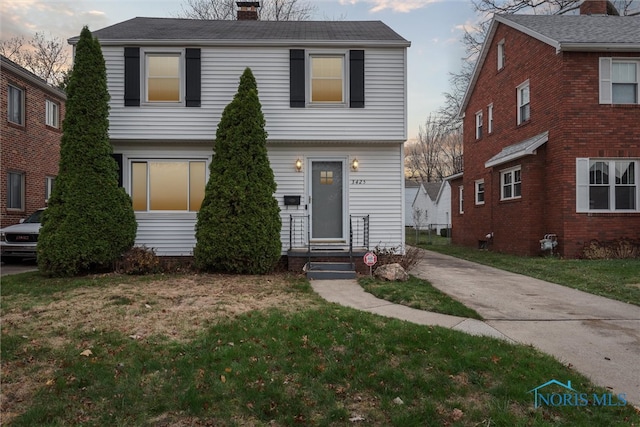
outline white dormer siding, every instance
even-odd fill
[[[251,68],[258,85],[259,95],[270,140],[281,141],[404,141],[406,137],[406,48],[365,48],[365,108],[310,106],[303,108],[291,108],[289,96],[289,49],[284,47],[202,47],[201,52],[201,106],[196,108],[162,105],[124,106],[124,47],[102,46],[107,67],[109,91],[111,95],[110,108],[110,138],[114,140],[213,140],[223,109],[232,99],[237,90],[240,76],[246,67]],[[314,49],[315,51],[346,52],[345,48]]]

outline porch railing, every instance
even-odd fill
[[[290,215],[289,226],[289,250],[296,248],[302,248],[306,247],[309,252],[311,248],[310,243],[310,238],[309,215]]]

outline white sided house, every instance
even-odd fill
[[[136,18],[93,32],[100,42],[106,63],[110,101],[109,133],[116,160],[120,163],[122,185],[131,196],[138,224],[136,244],[154,248],[160,256],[190,256],[196,243],[194,227],[208,177],[217,125],[224,109],[236,93],[241,73],[249,66],[256,79],[268,134],[268,153],[277,184],[276,197],[280,205],[282,222],[282,253],[291,259],[298,252],[332,251],[339,254],[356,247],[361,252],[375,246],[404,247],[403,144],[407,137],[407,49],[411,44],[380,21],[353,22],[343,21],[317,22],[271,21],[246,20],[218,21],[159,18]]]
[[[424,183],[421,184],[412,204],[411,209],[413,213],[414,220],[419,220],[418,228],[425,229],[431,229],[439,233],[441,229],[449,228],[451,223],[450,209],[451,199],[451,188],[448,181]]]

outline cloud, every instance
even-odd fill
[[[417,9],[424,8],[430,4],[439,2],[444,0],[340,0],[340,5],[354,5],[358,3],[366,3],[371,5],[370,12],[373,13],[381,12],[388,9],[394,12],[407,13]]]

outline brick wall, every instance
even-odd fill
[[[599,105],[598,65],[600,56],[638,57],[640,54],[565,52],[556,55],[555,49],[505,25],[499,24],[465,112],[464,127],[464,145],[465,167],[462,182],[452,181],[453,243],[476,247],[488,232],[494,232],[492,250],[525,255],[540,255],[539,241],[547,233],[558,234],[560,254],[569,257],[577,256],[584,243],[592,239],[610,240],[623,237],[640,238],[640,213],[626,214],[576,214],[576,157],[640,157],[640,105]],[[485,168],[485,162],[505,148],[546,131],[550,132],[549,141],[537,150],[536,154],[490,168]],[[500,171],[515,166],[522,167],[522,196],[519,200],[500,201]],[[531,120],[517,125],[517,86],[529,79]],[[485,181],[485,205],[475,205],[474,183],[480,179]],[[478,141],[475,137],[475,113],[481,110],[484,114],[484,135]],[[497,70],[497,44],[504,39],[506,58],[503,70]],[[457,185],[464,185],[465,197],[464,214],[458,215]],[[494,132],[487,135],[487,107],[493,103]]]
[[[45,125],[45,98],[60,104],[60,125],[65,113],[64,100],[55,93],[49,93],[22,76],[11,72],[3,66],[1,75],[0,118],[1,147],[0,202],[0,226],[4,227],[15,223],[37,209],[45,206],[45,185],[47,176],[55,177],[58,173],[59,152],[61,134],[61,130],[52,128]],[[7,173],[10,171],[25,173],[25,210],[7,210]],[[24,90],[25,98],[25,113],[24,126],[15,125],[7,120],[7,100],[9,83]]]

